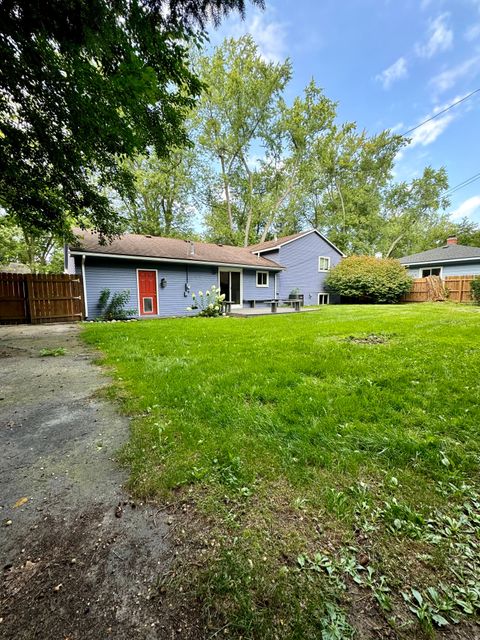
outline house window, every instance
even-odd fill
[[[439,267],[437,268],[426,268],[421,270],[421,277],[424,278],[430,276],[437,276],[441,277],[441,268]]]
[[[256,274],[256,286],[259,287],[268,287],[269,285],[269,275],[267,271],[257,271]]]
[[[321,272],[326,272],[330,270],[330,257],[319,256],[318,261],[318,271]]]
[[[319,293],[318,296],[318,305],[322,305],[329,304],[329,294],[327,293]]]
[[[151,297],[143,297],[143,313],[153,313],[153,298]]]

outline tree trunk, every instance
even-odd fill
[[[252,202],[253,198],[253,175],[242,153],[241,159],[246,171],[248,176],[249,188],[248,204],[247,211],[247,215],[244,238],[244,246],[247,247],[249,243],[249,237],[251,226],[253,214]]]
[[[390,246],[390,247],[385,257],[389,258],[391,255],[397,244],[404,238],[405,234],[403,233],[396,238]]]
[[[223,156],[219,156],[221,165],[221,169],[225,195],[227,207],[227,211],[229,226],[233,234],[234,229],[233,220],[231,206],[230,196],[229,183],[227,174],[225,170],[225,162]]]
[[[289,184],[284,194],[278,199],[273,208],[270,216],[265,227],[260,240],[261,243],[265,242],[265,240],[269,232],[270,228],[273,223],[277,209],[280,207],[291,192],[293,185],[293,178]]]
[[[346,233],[346,214],[345,205],[342,193],[337,180],[335,177],[335,185],[340,198],[343,216],[343,230],[344,236]]]

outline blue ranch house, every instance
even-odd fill
[[[98,235],[89,231],[75,230],[77,241],[65,248],[65,272],[81,274],[83,279],[86,318],[93,319],[99,315],[99,297],[102,290],[108,289],[112,292],[128,290],[130,294],[129,308],[136,308],[137,317],[161,317],[190,315],[186,308],[191,304],[191,292],[205,291],[215,284],[232,304],[232,309],[267,304],[271,301],[287,299],[292,292],[308,305],[330,303],[330,298],[324,287],[325,276],[331,268],[341,260],[343,254],[317,230],[313,229],[290,236],[244,248],[240,247],[145,235],[125,234],[107,244],[100,244]]]

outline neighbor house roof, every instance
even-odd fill
[[[447,244],[447,245],[433,249],[403,257],[398,260],[405,265],[438,263],[451,262],[459,262],[475,260],[480,260],[480,247],[474,247],[456,244]]]
[[[310,234],[315,233],[325,241],[341,255],[346,255],[316,229],[309,229],[311,230],[304,231],[291,235],[282,237],[277,239],[255,244],[248,247],[249,250],[256,253],[261,253],[273,250]]]
[[[130,258],[144,258],[148,260],[158,260],[172,262],[252,267],[270,270],[278,270],[284,268],[275,262],[254,254],[247,248],[218,244],[195,242],[186,240],[145,235],[125,234],[104,245],[100,244],[99,235],[88,231],[75,229],[74,232],[79,241],[69,245],[70,252],[74,255],[79,254]]]

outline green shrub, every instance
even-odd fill
[[[367,256],[353,256],[344,259],[330,271],[327,277],[326,284],[329,291],[338,295],[363,302],[382,303],[397,303],[402,296],[410,291],[412,285],[412,281],[406,270],[396,259],[383,259]]]
[[[126,309],[125,307],[130,298],[130,291],[127,290],[116,292],[112,295],[109,289],[107,288],[102,290],[99,297],[98,306],[100,311],[99,318],[103,320],[125,320],[136,314],[136,309]]]
[[[476,304],[480,304],[480,276],[478,276],[471,281],[470,286],[471,292],[471,296],[474,301]]]

